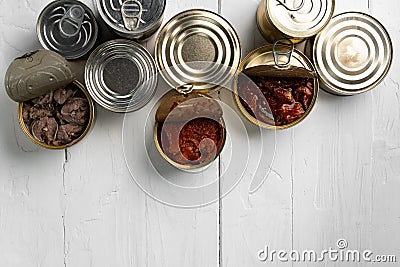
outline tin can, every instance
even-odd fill
[[[305,119],[309,115],[315,104],[317,97],[319,88],[319,84],[315,69],[309,58],[299,51],[294,48],[293,43],[291,47],[285,42],[274,42],[274,45],[267,45],[259,48],[251,52],[244,58],[239,67],[234,88],[234,95],[235,101],[241,112],[250,122],[262,128],[275,130],[283,130],[295,126]],[[243,78],[250,81],[247,75],[243,75],[246,71],[265,66],[269,68],[264,72],[275,77],[280,77],[284,79],[290,78],[307,77],[312,81],[312,97],[310,96],[309,102],[302,115],[289,123],[281,125],[276,125],[276,118],[272,114],[268,114],[269,118],[265,121],[258,118],[254,114],[254,110],[247,110],[244,100],[244,94],[240,90],[239,80]],[[272,109],[271,102],[264,95],[260,96],[266,101],[266,105],[265,109]],[[256,90],[261,90],[252,82]],[[294,94],[292,88],[287,90]]]
[[[239,38],[236,32],[229,22],[217,14],[210,11],[198,9],[191,9],[178,14],[163,26],[156,40],[155,49],[155,55],[157,66],[166,82],[173,88],[186,84],[192,84],[195,90],[208,90],[222,85],[234,76],[236,69],[240,62],[241,52]]]
[[[263,37],[271,44],[280,39],[289,39],[294,43],[298,43],[320,32],[329,22],[334,12],[335,0],[323,0],[319,1],[315,0],[291,0],[287,1],[279,0],[262,0],[259,5],[256,18],[259,30]]]
[[[133,41],[122,39],[106,42],[95,49],[89,57],[85,69],[85,79],[86,85],[90,94],[97,103],[108,110],[119,113],[136,111],[146,105],[154,95],[157,83],[156,67],[154,60],[149,52],[141,45]]]
[[[54,51],[62,55],[67,59],[77,59],[85,56],[93,47],[97,41],[98,31],[98,26],[94,14],[86,5],[79,1],[71,0],[58,0],[51,3],[45,7],[39,16],[37,22],[37,32],[38,38],[42,46],[46,49]]]
[[[166,0],[96,0],[96,5],[102,19],[113,31],[122,37],[137,40],[144,40],[150,37],[158,30],[162,23],[163,18],[166,5]]]
[[[31,141],[40,146],[44,148],[49,149],[58,150],[67,148],[72,146],[76,144],[82,140],[89,133],[92,126],[94,122],[95,114],[95,109],[94,104],[90,96],[83,85],[79,81],[74,81],[65,87],[67,89],[77,90],[83,94],[88,102],[89,110],[89,115],[87,124],[83,131],[78,138],[67,144],[63,145],[49,145],[39,141],[32,133],[31,129],[25,124],[23,113],[25,102],[19,102],[18,111],[18,118],[21,128],[24,133]]]
[[[393,52],[392,43],[389,35],[382,24],[369,15],[357,12],[347,12],[335,16],[325,29],[316,36],[313,46],[313,60],[320,79],[321,88],[328,92],[333,94],[347,96],[362,93],[370,90],[377,86],[386,76],[392,64]]]
[[[212,163],[220,154],[225,144],[226,138],[226,131],[222,108],[217,101],[206,94],[192,91],[193,85],[186,84],[171,91],[164,96],[156,114],[154,132],[154,140],[157,150],[164,159],[173,166],[181,170],[191,172],[199,172],[204,170],[209,167]]]

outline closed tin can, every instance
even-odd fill
[[[371,90],[381,82],[387,74],[391,66],[393,55],[392,43],[389,35],[382,24],[369,15],[357,12],[350,12],[336,15],[324,30],[316,36],[313,46],[313,60],[320,79],[321,88],[331,93],[345,96],[358,94]]]
[[[166,0],[96,0],[96,5],[100,15],[104,22],[116,33],[122,37],[130,39],[141,40],[147,39],[157,31],[161,25],[164,15],[166,4]]]
[[[319,32],[328,24],[334,12],[335,0],[286,0],[262,0],[259,5],[256,19],[259,30],[263,37],[271,44],[280,39],[289,39],[294,43],[298,43],[305,39],[317,34]]]
[[[205,170],[220,154],[225,144],[226,138],[226,131],[222,108],[218,102],[207,94],[192,91],[193,85],[187,84],[177,88],[167,93],[163,98],[155,116],[154,139],[157,150],[164,159],[173,166],[181,170],[191,172],[197,172]]]
[[[126,112],[131,112],[140,109],[149,102],[155,91],[157,83],[156,67],[154,60],[148,51],[141,45],[133,41],[122,39],[106,42],[95,49],[90,56],[86,64],[85,71],[85,79],[86,85],[90,94],[97,103],[108,110],[121,113]]]
[[[285,43],[277,42],[272,45],[267,45],[259,48],[253,51],[244,58],[239,67],[234,88],[234,95],[235,101],[241,112],[250,122],[262,128],[282,130],[295,126],[305,119],[310,113],[314,106],[317,98],[319,86],[318,80],[315,69],[309,58],[299,51]],[[299,116],[290,118],[290,112],[284,114],[286,118],[291,120],[286,123],[278,124],[279,116],[274,113],[275,106],[283,110],[293,108],[299,103],[302,105],[296,110],[303,109],[303,113]],[[305,95],[300,86],[296,89],[294,79],[303,78],[312,83],[307,86],[311,92],[308,96],[307,105],[304,105],[303,100]],[[272,92],[265,92],[260,89],[260,83],[271,84]],[[248,83],[256,93],[252,92],[247,98],[247,92],[245,87]],[[249,78],[255,75],[253,73],[259,73],[261,80],[257,81],[253,81]],[[274,87],[272,80],[262,79],[272,77],[278,79],[278,86]],[[256,108],[265,113],[265,119],[256,115]],[[276,103],[283,98],[289,102]],[[252,101],[257,101],[254,105]],[[302,82],[298,84],[303,86]],[[280,93],[275,96],[274,93]],[[288,86],[284,87],[287,82]],[[256,92],[260,92],[259,96]]]
[[[98,26],[94,14],[86,5],[79,1],[73,0],[58,0],[51,3],[45,7],[39,16],[37,22],[37,35],[42,46],[46,49],[54,51],[62,55],[67,59],[77,59],[86,55],[93,47],[97,41],[98,31]]]
[[[184,84],[192,84],[195,90],[208,90],[220,86],[233,77],[240,62],[241,52],[239,38],[236,32],[229,22],[217,14],[210,11],[198,9],[183,11],[177,15],[164,25],[157,38],[155,46],[155,55],[157,66],[166,82],[173,88],[179,87]]]

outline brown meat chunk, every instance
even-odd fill
[[[35,138],[39,141],[48,145],[51,145],[52,143],[56,138],[57,133],[58,129],[58,125],[55,119],[53,118],[45,117],[32,123],[32,133],[34,137]]]
[[[54,95],[53,91],[47,94],[36,98],[32,100],[32,103],[35,104],[40,105],[44,105],[51,104],[53,100],[53,95]]]
[[[71,89],[67,89],[61,88],[63,89],[59,89],[54,92],[54,99],[58,104],[62,105],[70,98],[75,94],[75,91]]]
[[[36,104],[30,108],[30,118],[33,120],[40,119],[46,117],[51,117],[53,112],[54,108],[52,104],[43,105],[37,104]]]
[[[87,121],[87,116],[89,113],[89,107],[88,102],[86,99],[80,98],[75,98],[75,97],[67,100],[67,101],[61,110],[61,114],[64,120],[70,123],[76,123],[82,125],[86,123]]]

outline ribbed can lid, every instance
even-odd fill
[[[328,25],[316,38],[314,42],[314,61],[323,88],[334,93],[345,95],[351,95],[364,92],[373,88],[381,82],[386,75],[390,68],[392,60],[392,45],[390,37],[384,27],[374,18],[366,14],[354,12],[340,14],[334,17]]]
[[[166,0],[96,0],[96,5],[101,17],[106,23],[109,26],[115,31],[124,37],[135,39],[142,39],[153,33],[161,24],[166,4]]]
[[[155,91],[157,83],[156,68],[154,60],[148,51],[141,45],[133,41],[121,39],[107,42],[96,48],[90,56],[85,67],[85,80],[89,93],[98,104],[109,110],[116,112],[129,112],[137,110],[143,107],[149,102]]]
[[[262,0],[267,2],[266,11],[275,27],[288,36],[298,38],[304,38],[312,36],[316,34],[324,28],[332,17],[334,10],[335,0]]]
[[[161,30],[156,41],[155,52],[156,61],[163,77],[170,86],[175,88],[185,84],[193,84],[194,90],[203,89],[210,89],[210,84],[221,85],[228,79],[234,76],[235,71],[240,62],[241,52],[239,39],[237,34],[229,22],[217,14],[210,11],[196,9],[192,9],[181,13],[172,18]]]
[[[76,59],[81,57],[88,53],[93,47],[96,42],[98,34],[98,26],[95,18],[91,10],[86,5],[79,1],[69,0],[59,0],[51,3],[43,9],[37,20],[37,35],[42,46],[46,49],[54,51],[59,53],[67,59]]]

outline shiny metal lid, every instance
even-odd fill
[[[129,112],[137,110],[141,108],[149,102],[155,91],[157,83],[156,68],[154,60],[148,51],[143,46],[133,41],[121,39],[106,42],[94,50],[87,62],[85,69],[85,80],[89,93],[98,104],[109,110],[116,112]]]
[[[157,64],[162,76],[171,87],[175,88],[185,84],[193,84],[195,90],[202,89],[210,89],[210,84],[218,85],[222,85],[225,81],[234,76],[236,69],[240,62],[241,52],[239,39],[237,34],[229,22],[217,14],[209,11],[197,9],[192,9],[181,13],[172,18],[162,29],[157,38],[155,48],[155,55]]]
[[[98,31],[98,26],[95,18],[91,10],[86,5],[79,1],[71,0],[61,0],[59,1],[55,1],[46,6],[38,17],[37,24],[37,33],[40,43],[45,49],[52,50],[59,53],[68,59],[76,59],[81,57],[88,53],[93,47],[97,39]]]
[[[316,34],[324,28],[332,17],[334,10],[335,0],[262,0],[267,2],[266,8],[266,12],[269,16],[274,26],[280,31],[288,36],[298,38],[304,38],[312,36]]]
[[[366,14],[355,12],[351,12],[336,15],[325,29],[317,36],[314,42],[314,53],[313,57],[315,65],[321,81],[321,87],[331,92],[343,95],[351,95],[368,91],[380,83],[387,73],[391,65],[393,52],[390,37],[385,29],[377,20]]]
[[[161,21],[163,17],[166,4],[166,0],[97,0],[96,2],[97,8],[103,20],[115,31],[125,37],[136,39],[141,39],[147,37],[148,33],[152,33],[161,25]]]

